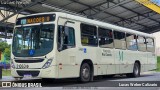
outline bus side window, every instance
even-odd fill
[[[92,25],[84,24],[82,22],[81,27],[81,42],[83,46],[98,46],[97,32],[97,27]]]
[[[154,39],[150,38],[148,38],[146,39],[147,45],[147,51],[151,52],[155,52],[155,50]]]
[[[138,49],[137,42],[137,36],[132,34],[128,34],[127,32],[126,37],[127,45],[127,49],[132,50],[137,50]]]
[[[115,48],[122,49],[126,49],[126,44],[125,33],[124,32],[114,31],[114,38]]]
[[[58,50],[62,50],[75,47],[75,37],[74,28],[65,26],[66,27],[62,26],[59,25],[58,28]]]
[[[138,41],[138,50],[141,51],[146,51],[146,38],[142,36],[138,36],[137,43]]]
[[[98,29],[99,42],[99,46],[103,48],[113,48],[113,41],[112,30],[109,29],[99,28]]]

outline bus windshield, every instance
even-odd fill
[[[38,56],[42,56],[47,54],[52,51],[53,47],[54,30],[54,24],[42,24],[40,25],[24,26],[20,27],[16,27],[14,31],[13,41],[12,48],[12,53],[17,57],[28,57],[33,56],[31,57]]]

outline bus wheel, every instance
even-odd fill
[[[135,62],[133,72],[133,77],[139,77],[140,75],[140,66],[137,62],[136,64]]]
[[[89,70],[91,70],[89,65],[87,64],[89,63],[83,63],[80,70],[80,81],[82,82],[86,82],[90,81],[91,75],[91,71]]]
[[[137,63],[134,64],[133,73],[126,74],[127,77],[139,77],[140,75],[140,65]]]

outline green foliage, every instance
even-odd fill
[[[0,51],[2,55],[1,54],[2,58],[1,56],[2,63],[4,61],[4,57],[5,55],[5,59],[6,61],[4,62],[9,62],[10,58],[10,52],[11,54],[10,45],[8,45],[8,43],[0,39]]]
[[[160,72],[160,56],[158,56],[157,59],[157,70],[156,71]]]
[[[8,70],[2,69],[2,76],[11,76],[11,70]]]
[[[4,52],[5,48],[10,48],[10,44],[9,46],[6,42],[1,41],[3,42],[0,42],[0,51],[3,52]]]
[[[10,55],[11,51],[10,48],[5,48],[4,53],[4,54],[6,58],[6,60],[10,60]]]
[[[0,62],[5,62],[6,64],[10,64],[10,59],[6,60],[8,59],[4,60],[4,53],[2,53]]]

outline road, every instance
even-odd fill
[[[142,74],[141,77],[135,78],[128,78],[124,76],[116,76],[112,78],[96,77],[95,76],[95,80],[93,82],[83,83],[76,82],[78,81],[75,79],[64,79],[56,80],[50,81],[52,80],[42,81],[41,79],[29,80],[23,80],[20,82],[24,83],[28,82],[33,83],[31,82],[37,83],[41,83],[43,84],[41,85],[46,87],[36,88],[24,88],[24,90],[31,90],[29,89],[36,90],[53,90],[55,89],[62,90],[66,89],[65,90],[73,89],[72,90],[76,89],[81,90],[79,89],[88,90],[100,90],[98,89],[103,90],[107,90],[105,89],[110,90],[160,90],[160,87],[118,87],[118,84],[119,83],[123,83],[132,82],[136,83],[136,82],[140,83],[138,82],[146,82],[151,81],[149,82],[156,81],[160,81],[160,77],[160,73],[149,73],[145,74]],[[20,90],[23,88],[3,88],[3,90],[5,89],[6,90]],[[115,86],[117,86],[117,87],[106,87],[107,86],[113,86],[110,84],[115,84]],[[158,86],[160,83],[160,82],[159,82]]]

